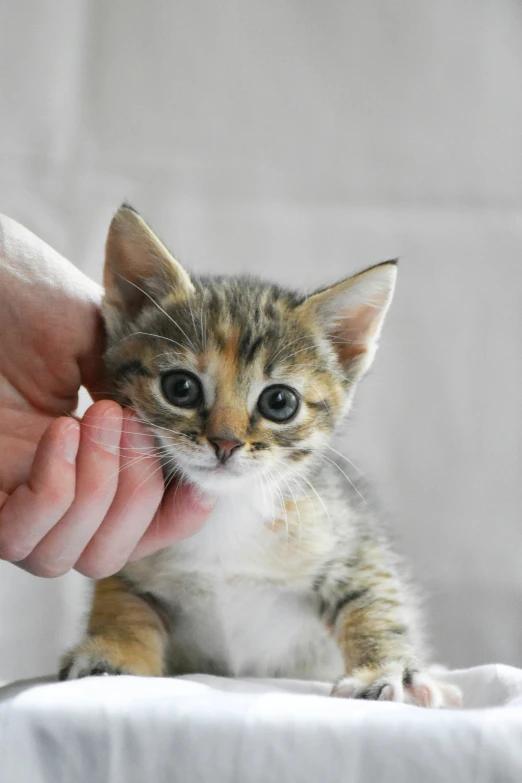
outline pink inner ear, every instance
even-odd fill
[[[330,331],[330,335],[335,346],[341,364],[347,364],[368,350],[368,345],[375,336],[382,313],[381,308],[364,303],[355,308],[352,306],[346,314],[340,316]]]

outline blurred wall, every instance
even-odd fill
[[[100,279],[104,236],[112,213],[124,198],[140,209],[184,263],[199,271],[251,271],[311,289],[391,256],[402,258],[397,296],[385,330],[375,370],[363,385],[342,448],[373,482],[415,574],[427,590],[431,629],[438,659],[459,667],[491,660],[520,664],[522,639],[522,5],[519,0],[440,0],[420,3],[409,0],[351,0],[175,3],[159,0],[22,0],[0,5],[0,210],[23,222],[95,278]],[[7,564],[0,564],[0,679],[53,671],[58,653],[78,633],[86,584],[76,573],[55,581],[38,580]]]

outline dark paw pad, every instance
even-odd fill
[[[111,666],[109,663],[102,663],[85,672],[80,674],[80,677],[95,676],[107,676],[122,675],[126,673],[120,668]]]
[[[106,676],[123,675],[128,673],[119,667],[111,665],[108,661],[91,660],[82,658],[84,656],[77,656],[72,658],[63,665],[59,672],[58,676],[61,681],[73,679],[77,679],[95,676]]]

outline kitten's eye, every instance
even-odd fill
[[[168,402],[175,406],[185,408],[194,408],[200,403],[203,397],[201,385],[198,379],[190,373],[182,371],[171,371],[162,376],[161,381],[161,387],[164,395]]]
[[[294,416],[298,409],[299,402],[297,393],[290,388],[285,386],[274,385],[265,389],[261,394],[258,400],[258,408],[260,413],[266,418],[272,421],[279,422],[285,422],[289,420]]]

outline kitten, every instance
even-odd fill
[[[409,593],[401,580],[388,545],[376,528],[371,510],[359,497],[329,441],[350,408],[356,385],[373,361],[381,328],[393,294],[397,270],[395,261],[385,262],[308,297],[250,277],[191,277],[171,255],[138,214],[125,204],[112,220],[106,247],[104,316],[108,338],[105,364],[118,401],[134,410],[149,425],[163,456],[165,478],[178,475],[216,496],[216,505],[202,531],[128,566],[116,576],[97,582],[86,639],[63,659],[62,679],[105,673],[160,676],[199,672],[230,676],[287,677],[331,681],[333,696],[402,701],[433,707],[459,703],[459,695],[455,688],[434,681],[423,667],[417,622]]]

